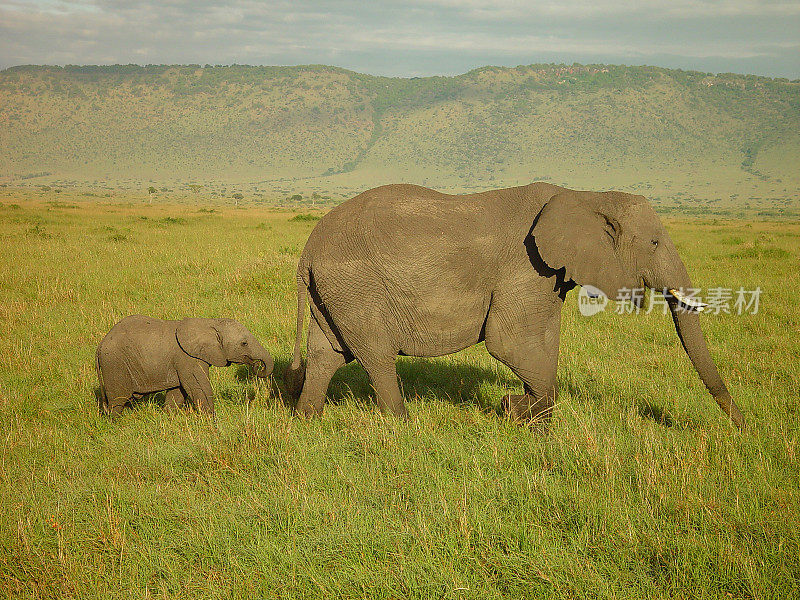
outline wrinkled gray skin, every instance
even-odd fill
[[[318,222],[305,247],[298,265],[298,319],[294,358],[285,375],[291,394],[301,392],[296,409],[304,415],[320,414],[333,372],[355,358],[367,370],[381,410],[404,418],[408,415],[399,390],[395,366],[396,355],[431,357],[453,353],[484,340],[488,352],[507,366],[524,382],[524,395],[506,397],[506,410],[519,421],[549,420],[556,397],[556,380],[561,310],[566,292],[577,284],[596,286],[613,300],[620,288],[691,289],[690,277],[664,227],[644,197],[617,192],[574,191],[542,182],[520,187],[456,196],[413,185],[390,185],[369,190],[339,205]],[[707,349],[697,313],[680,310],[678,301],[668,295],[676,330],[693,365],[720,407],[740,427],[744,422]],[[311,310],[305,369],[299,356],[307,295]]]
[[[251,365],[258,377],[269,377],[273,369],[273,360],[268,352],[243,325],[233,319],[212,319],[190,318],[179,321],[166,321],[146,316],[137,315],[126,317],[116,324],[102,340],[96,352],[96,365],[100,386],[100,414],[112,417],[118,416],[126,405],[146,394],[166,390],[165,409],[172,410],[190,403],[201,413],[214,414],[214,398],[209,379],[209,365],[223,367],[234,363]]]

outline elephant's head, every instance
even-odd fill
[[[232,363],[250,365],[258,377],[264,378],[269,377],[273,369],[273,358],[247,328],[237,321],[230,319],[216,319],[188,318],[179,322],[176,329],[176,336],[180,346],[187,354],[215,366],[227,366]]]
[[[730,395],[710,355],[700,326],[699,313],[703,306],[683,296],[680,291],[693,287],[688,273],[673,243],[653,209],[644,197],[618,192],[578,192],[564,191],[553,196],[545,205],[535,220],[531,235],[541,258],[550,268],[563,271],[565,280],[598,288],[613,300],[623,288],[634,289],[646,286],[658,291],[665,291],[677,332],[688,355],[702,380],[724,412],[740,427],[745,423],[742,414]]]

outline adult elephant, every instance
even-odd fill
[[[511,369],[524,382],[524,395],[506,397],[506,408],[517,420],[549,419],[555,399],[561,309],[566,293],[577,284],[593,286],[615,299],[619,290],[644,286],[665,291],[679,337],[697,372],[723,411],[741,428],[744,421],[709,354],[697,314],[702,308],[678,291],[692,287],[689,275],[663,225],[644,197],[618,192],[576,191],[541,182],[518,187],[465,195],[450,195],[414,185],[388,185],[369,190],[339,205],[322,218],[312,232],[299,261],[297,330],[293,361],[285,373],[290,393],[300,394],[296,409],[307,416],[321,413],[331,376],[338,368],[355,358],[367,371],[382,411],[406,418],[407,412],[398,385],[395,363],[397,354],[428,358],[452,353],[484,340],[488,352]],[[305,369],[301,362],[301,341],[307,295],[311,309]]]

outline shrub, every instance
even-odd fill
[[[319,220],[322,217],[308,213],[302,213],[296,215],[288,220],[291,222],[311,222]]]
[[[43,239],[47,239],[52,238],[52,235],[46,232],[42,226],[38,223],[32,227],[27,230],[26,233],[31,236],[38,237]]]

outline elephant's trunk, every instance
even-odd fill
[[[645,283],[650,287],[659,291],[675,290],[679,293],[667,292],[669,304],[676,330],[684,348],[699,376],[720,407],[739,429],[744,426],[744,417],[728,391],[709,352],[700,323],[700,313],[705,305],[682,296],[679,291],[693,288],[687,272],[670,240],[669,244],[674,253],[668,264],[671,265],[661,273],[655,273],[645,276]]]
[[[249,352],[242,356],[242,362],[249,365],[255,375],[260,378],[267,378],[272,374],[274,366],[274,361],[270,354],[260,343],[256,338],[252,337],[249,340]]]
[[[268,378],[272,373],[274,366],[273,360],[269,354],[265,350],[264,354],[253,359],[251,366],[253,369],[256,376],[260,378]]]
[[[670,307],[677,332],[685,350],[701,379],[720,407],[739,428],[744,427],[744,418],[738,407],[731,397],[708,350],[706,342],[701,328],[699,312],[688,310],[676,302],[671,302]]]

